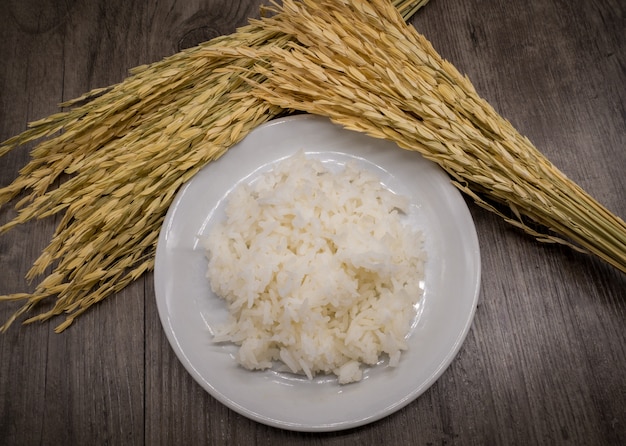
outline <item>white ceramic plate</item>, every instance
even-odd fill
[[[362,425],[384,417],[413,401],[438,379],[456,355],[471,325],[478,298],[480,275],[480,255],[474,224],[465,202],[441,169],[418,154],[399,149],[395,144],[343,129],[324,118],[302,115],[271,121],[255,130],[218,160],[207,165],[180,190],[166,216],[157,247],[155,271],[155,291],[161,322],[171,345],[182,363],[195,380],[215,398],[238,413],[271,426],[300,431],[333,431]],[[407,219],[424,233],[428,260],[425,274],[424,295],[412,330],[408,339],[409,346],[397,368],[389,367],[383,362],[366,370],[362,382],[341,386],[331,377],[308,379],[272,371],[248,371],[237,365],[234,355],[236,347],[212,344],[211,329],[226,320],[227,313],[223,302],[211,292],[205,273],[207,260],[197,237],[207,234],[212,224],[223,217],[224,201],[231,190],[241,181],[250,181],[277,162],[299,150],[337,166],[353,158],[365,169],[374,170],[389,189],[409,197],[412,204]]]

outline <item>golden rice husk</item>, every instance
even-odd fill
[[[288,47],[290,37],[251,24],[228,36],[222,36],[153,64],[133,69],[129,78],[116,85],[91,91],[80,97],[59,105],[70,109],[29,124],[28,130],[0,144],[0,156],[31,141],[42,140],[31,152],[31,159],[12,183],[0,190],[0,205],[8,204],[20,194],[26,195],[16,203],[17,217],[0,227],[0,234],[30,220],[48,217],[59,213],[63,215],[50,243],[34,263],[26,278],[33,279],[52,269],[37,286],[33,293],[18,293],[0,296],[0,301],[19,301],[26,302],[0,328],[4,332],[16,320],[31,311],[41,301],[55,299],[53,309],[25,319],[25,323],[45,320],[66,313],[65,321],[56,327],[57,332],[63,331],[81,314],[96,303],[125,287],[153,268],[157,240],[162,221],[178,189],[206,164],[216,159],[260,124],[286,111],[252,96],[242,99],[252,90],[249,85],[226,68],[250,68],[256,61],[246,58],[225,56],[226,49],[243,46],[250,48]],[[428,2],[423,0],[395,0],[394,4],[407,19]],[[55,188],[54,184],[65,173],[71,178]]]
[[[260,62],[251,70],[241,70],[242,76],[263,76],[263,82],[249,80],[257,97],[278,106],[326,116],[346,128],[393,141],[404,149],[416,151],[438,164],[450,174],[456,186],[479,204],[544,242],[562,243],[597,256],[626,273],[626,224],[564,175],[525,137],[478,95],[471,82],[438,54],[427,39],[405,23],[387,0],[285,0],[282,7],[277,5],[271,10],[275,15],[262,21],[253,22],[267,30],[292,35],[294,42],[289,48],[240,48],[226,52],[256,59]]]

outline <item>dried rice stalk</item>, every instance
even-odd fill
[[[179,187],[210,161],[216,159],[258,125],[285,111],[249,95],[251,87],[225,67],[249,68],[256,62],[247,58],[221,56],[229,48],[243,46],[250,48],[288,48],[290,37],[255,24],[244,27],[233,34],[217,38],[148,66],[136,67],[122,83],[94,91],[60,105],[71,109],[30,124],[28,130],[0,145],[0,156],[21,145],[43,138],[51,138],[39,143],[30,154],[32,158],[12,184],[0,190],[0,205],[8,203],[21,193],[28,193],[15,205],[20,212],[15,219],[0,227],[0,233],[32,219],[44,218],[60,212],[64,215],[50,242],[26,276],[33,280],[51,266],[53,271],[39,283],[33,293],[22,293],[0,296],[0,301],[25,301],[24,305],[0,328],[3,332],[16,320],[42,301],[56,297],[54,308],[27,319],[25,323],[46,320],[66,312],[66,320],[55,329],[61,332],[93,304],[120,290],[153,268],[157,239],[164,216]],[[395,0],[394,4],[407,19],[428,2],[423,0]],[[70,174],[70,178],[55,189],[52,184],[63,174]]]
[[[426,39],[412,27],[406,25],[386,0],[285,0],[283,6],[274,8],[275,16],[255,23],[266,30],[291,35],[296,42],[288,48],[240,48],[234,52],[263,62],[243,75],[265,76],[261,84],[253,78],[249,81],[258,97],[280,107],[297,109],[326,116],[347,128],[394,141],[402,148],[419,152],[445,169],[452,177],[456,186],[481,205],[544,242],[562,243],[596,255],[626,273],[626,224],[591,197],[555,167],[484,100],[477,94],[471,82],[440,56]],[[512,215],[506,215],[498,204],[510,209]]]

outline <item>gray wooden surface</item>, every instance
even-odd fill
[[[158,317],[151,273],[88,312],[63,334],[53,334],[54,323],[14,327],[0,338],[0,444],[224,445],[477,444],[624,444],[626,440],[626,276],[598,261],[563,247],[540,245],[469,202],[481,245],[483,274],[480,302],[471,331],[457,358],[439,380],[415,402],[383,420],[354,430],[328,434],[302,434],[266,427],[234,413],[209,396],[184,370],[167,342]],[[438,50],[471,78],[480,93],[567,174],[622,218],[626,218],[626,76],[625,3],[621,0],[432,0],[412,21],[431,40]],[[70,0],[4,0],[0,2],[0,140],[24,131],[26,123],[56,112],[56,103],[122,80],[129,68],[156,60],[219,34],[229,33],[256,13],[259,1],[203,0],[186,1]],[[51,235],[58,217],[26,224],[0,236],[0,294],[34,288],[22,278]],[[28,150],[18,150],[0,159],[0,187],[9,183],[28,159]],[[2,302],[0,320],[4,321],[18,306]],[[11,206],[0,209],[0,223],[14,215]]]

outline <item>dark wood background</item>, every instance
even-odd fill
[[[177,360],[166,339],[157,314],[151,273],[88,312],[63,334],[53,334],[55,322],[28,326],[15,325],[0,338],[0,444],[138,444],[285,445],[416,444],[420,445],[461,444],[624,444],[626,440],[626,276],[594,259],[562,247],[541,245],[469,202],[481,243],[483,276],[480,302],[470,333],[457,358],[439,380],[414,403],[383,420],[357,429],[329,434],[307,434],[278,430],[251,421],[222,406],[194,382]],[[442,53],[473,80],[479,92],[565,172],[615,213],[626,219],[626,99],[625,2],[618,0],[433,0],[411,21]],[[89,90],[122,81],[130,67],[150,62],[221,34],[229,33],[257,14],[259,1],[207,0],[173,1],[93,0],[1,0],[0,5],[0,140],[24,131],[26,123],[56,112],[56,104]],[[21,226],[0,237],[0,294],[33,289],[22,277],[53,234],[55,217]],[[0,187],[8,184],[29,158],[26,148],[0,158]],[[3,323],[18,305],[0,304],[0,319]],[[10,206],[0,210],[0,223],[14,215]]]

